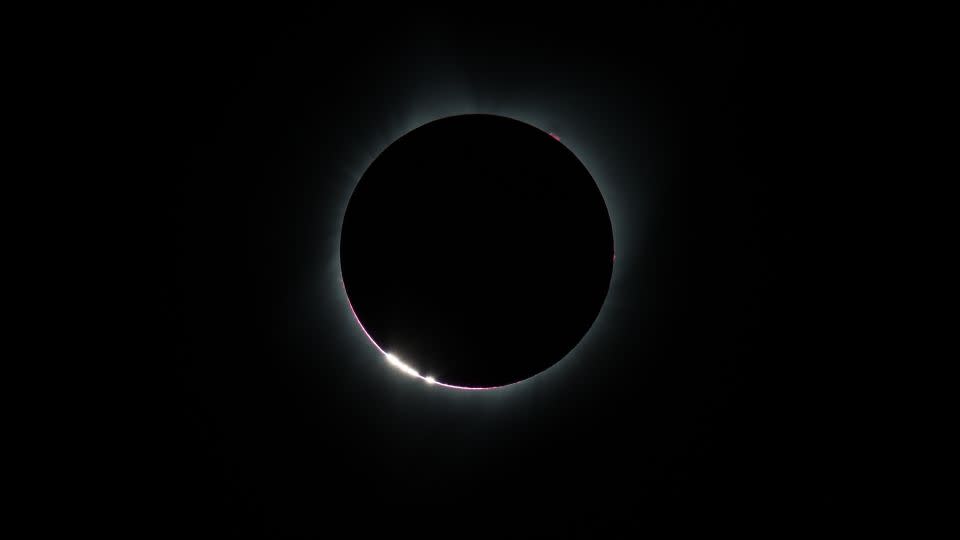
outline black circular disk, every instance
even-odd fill
[[[422,376],[449,385],[476,388],[500,386],[524,380],[556,364],[580,341],[597,317],[609,288],[614,256],[611,222],[599,189],[577,157],[550,134],[517,120],[491,115],[463,115],[437,120],[411,131],[390,145],[369,167],[354,190],[345,213],[340,248],[342,278],[351,305],[362,326],[379,347]]]

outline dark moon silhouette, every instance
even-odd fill
[[[367,333],[381,350],[430,381],[459,387],[482,388],[501,386],[524,380],[554,365],[573,349],[593,324],[606,297],[612,272],[614,251],[611,223],[602,195],[588,171],[572,152],[550,134],[523,122],[493,115],[462,115],[435,120],[402,136],[373,161],[354,190],[344,216],[340,249],[342,278],[351,307]]]

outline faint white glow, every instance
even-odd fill
[[[383,354],[387,354],[376,342],[370,334],[363,325],[358,316],[353,306],[348,300],[348,305],[352,314],[353,314],[354,318],[361,329],[374,346]],[[344,286],[341,277],[341,284],[343,287],[344,294],[346,295],[345,284]]]

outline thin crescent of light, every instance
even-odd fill
[[[402,361],[395,355],[383,350],[366,329],[360,320],[348,297],[347,301],[354,318],[361,329],[373,345],[380,351],[387,363],[407,375],[418,378],[431,385],[435,385],[460,390],[489,390],[502,387],[503,386],[481,387],[469,387],[453,385],[438,381],[431,376],[426,376],[421,374],[415,369]]]

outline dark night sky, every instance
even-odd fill
[[[783,225],[792,179],[768,156],[770,118],[798,114],[767,94],[776,59],[750,31],[756,17],[739,8],[641,8],[629,14],[523,13],[477,7],[457,13],[384,13],[376,18],[325,10],[177,13],[156,45],[157,133],[168,145],[160,168],[170,173],[163,189],[173,194],[175,264],[170,356],[157,366],[171,380],[162,397],[163,422],[154,442],[160,461],[155,503],[168,525],[257,535],[318,534],[334,524],[384,525],[417,531],[443,521],[466,531],[498,531],[499,524],[517,521],[538,530],[642,530],[645,513],[660,509],[720,509],[746,513],[798,507],[827,509],[837,500],[830,437],[842,428],[829,412],[837,391],[821,378],[823,365],[803,356],[796,328],[804,314],[788,306],[794,295],[778,257],[789,237]],[[610,208],[618,257],[611,292],[597,325],[576,355],[529,382],[494,393],[466,393],[426,386],[386,366],[351,320],[337,280],[337,225],[354,182],[371,158],[397,135],[431,119],[456,112],[506,112],[559,134],[591,166]]]

